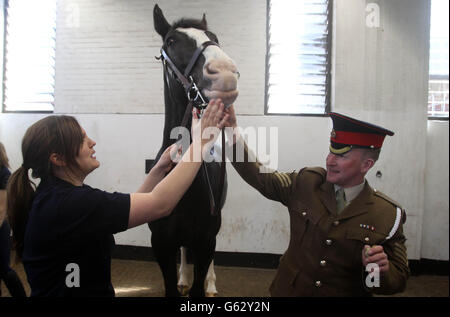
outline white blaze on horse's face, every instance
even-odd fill
[[[237,81],[238,77],[237,68],[234,62],[220,47],[214,45],[210,45],[202,52],[205,58],[205,62],[203,68],[203,73],[204,79],[210,80],[211,86],[202,88],[202,93],[209,99],[215,99],[220,98],[225,105],[229,105],[233,103],[238,96]],[[190,38],[195,39],[198,48],[205,42],[210,40],[204,31],[193,28],[177,28],[177,31],[187,34]]]

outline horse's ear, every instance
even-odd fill
[[[206,15],[204,12],[201,22],[203,26],[204,24],[204,28],[206,31],[207,27]]]
[[[154,27],[158,34],[160,34],[163,39],[164,39],[169,30],[171,26],[167,21],[162,12],[162,11],[157,4],[155,4],[153,12]]]

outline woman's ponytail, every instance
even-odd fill
[[[31,206],[34,196],[35,191],[34,187],[34,183],[29,180],[28,173],[28,169],[22,166],[13,173],[9,179],[7,186],[7,208],[9,221],[13,232],[13,245],[16,251],[17,258],[21,259],[23,254],[24,246],[25,231]]]

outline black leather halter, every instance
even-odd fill
[[[169,68],[176,76],[183,86],[189,101],[184,114],[181,124],[182,127],[186,127],[192,112],[193,107],[197,108],[197,112],[200,119],[203,110],[207,107],[208,104],[195,83],[191,74],[191,72],[197,61],[200,56],[207,47],[211,45],[219,46],[219,44],[213,41],[207,41],[197,48],[183,74],[176,66],[162,47],[161,50],[161,56],[156,58],[162,61],[166,74]],[[222,129],[222,157],[220,178],[219,180],[218,207],[215,203],[213,191],[207,169],[204,160],[202,163],[202,171],[206,182],[208,186],[208,194],[210,202],[210,211],[211,215],[216,216],[220,207],[221,202],[225,177],[225,134]]]

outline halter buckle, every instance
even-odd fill
[[[206,108],[208,104],[202,95],[199,89],[195,83],[192,77],[193,76],[189,76],[190,84],[189,89],[187,92],[187,96],[189,101],[192,102],[194,107],[198,110],[197,113],[199,118],[201,118],[201,116]]]

